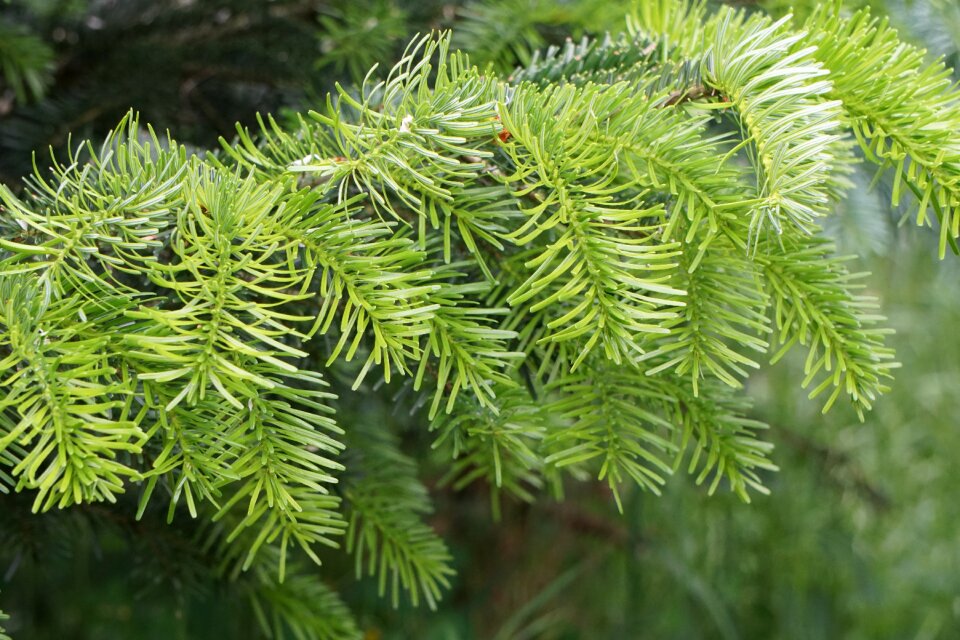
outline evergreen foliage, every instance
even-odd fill
[[[632,485],[657,493],[682,468],[711,494],[724,486],[748,502],[776,468],[764,424],[751,418],[743,383],[762,360],[777,361],[799,344],[805,351],[802,385],[824,410],[846,401],[861,419],[888,386],[895,358],[877,304],[822,232],[821,223],[845,196],[858,153],[893,177],[892,204],[911,191],[919,224],[938,224],[941,258],[960,234],[960,157],[944,133],[960,126],[949,70],[926,59],[866,10],[845,17],[838,5],[819,8],[804,22],[677,0],[638,3],[623,34],[510,54],[528,63],[511,74],[498,72],[499,52],[483,70],[452,46],[449,32],[418,37],[386,75],[373,69],[356,85],[340,85],[315,109],[239,127],[217,150],[199,154],[128,115],[100,146],[86,141],[37,165],[20,189],[0,188],[0,492],[26,495],[36,513],[137,499],[136,517],[188,521],[205,575],[243,590],[267,636],[333,639],[360,635],[348,610],[305,562],[329,563],[333,548],[352,554],[357,575],[375,575],[381,595],[435,607],[453,575],[450,551],[427,520],[432,508],[413,461],[386,427],[343,419],[342,408],[367,395],[393,393],[435,437],[455,487],[486,479],[496,506],[500,490],[529,502],[547,485],[561,496],[566,484],[593,477],[606,483],[620,511]],[[331,41],[318,65],[354,74],[374,60],[340,56],[344,44],[366,34],[365,13],[351,9],[320,21]],[[398,37],[404,12],[375,2],[378,59]],[[39,95],[46,61],[5,72],[20,98]],[[540,45],[538,33],[521,25],[517,41]],[[479,4],[465,11],[483,24]]]
[[[955,389],[960,371],[959,345],[950,336],[960,311],[954,264],[935,260],[935,237],[923,237],[907,226],[892,240],[896,259],[885,253],[866,260],[897,333],[891,339],[911,380],[898,383],[861,425],[851,407],[838,405],[825,417],[796,385],[805,354],[798,352],[752,376],[749,388],[756,404],[750,415],[773,425],[763,436],[777,446],[772,455],[781,471],[763,476],[771,492],[743,508],[734,494],[707,495],[689,482],[668,482],[661,496],[625,495],[623,517],[607,517],[608,497],[587,487],[571,488],[563,504],[542,500],[531,506],[506,503],[501,525],[485,525],[485,516],[461,505],[463,523],[450,542],[494,552],[472,554],[459,568],[466,585],[443,608],[470,622],[456,637],[495,637],[501,626],[522,619],[506,636],[554,638],[782,638],[786,639],[910,637],[953,638],[960,616],[954,605],[960,582],[960,548],[956,543],[957,506],[952,460],[941,455],[960,443],[960,432],[955,427]],[[436,616],[407,615],[390,637],[428,637],[439,622]],[[482,504],[486,496],[457,494],[459,500]],[[495,597],[486,597],[488,584],[503,585]]]
[[[21,102],[42,97],[50,79],[50,74],[53,61],[53,52],[46,43],[34,34],[15,24],[0,21],[0,67],[4,81],[13,91],[15,98]]]

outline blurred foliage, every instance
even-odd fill
[[[348,74],[352,78],[362,77],[370,68],[384,60],[389,60],[395,48],[407,40],[408,18],[407,12],[390,0],[376,0],[372,2],[352,2],[326,15],[321,14],[317,20],[324,33],[318,40],[321,54],[314,65],[322,71],[331,66],[338,75]]]
[[[0,68],[3,80],[18,102],[23,103],[31,99],[38,99],[42,97],[50,80],[50,73],[53,60],[53,51],[41,38],[23,28],[10,23],[0,22]]]
[[[842,409],[823,417],[793,384],[803,362],[786,361],[752,381],[756,417],[770,423],[779,472],[763,476],[772,493],[745,506],[730,494],[710,497],[687,483],[670,483],[660,498],[635,492],[624,497],[625,515],[618,517],[608,494],[594,487],[570,486],[565,501],[528,504],[509,497],[495,509],[482,485],[459,490],[456,477],[444,478],[449,451],[429,452],[434,438],[396,406],[369,404],[341,408],[344,419],[388,426],[402,437],[404,452],[423,461],[422,478],[436,500],[432,524],[448,541],[458,574],[437,613],[382,602],[375,581],[358,582],[343,559],[325,558],[324,573],[356,613],[367,638],[467,639],[580,638],[773,638],[794,639],[955,638],[960,625],[960,512],[952,454],[960,448],[956,403],[960,386],[960,343],[952,333],[960,318],[960,283],[953,263],[933,260],[925,232],[898,227],[900,214],[889,207],[891,186],[882,180],[868,191],[873,176],[857,174],[846,207],[828,226],[843,250],[859,254],[897,334],[892,340],[906,372],[863,424]],[[618,26],[629,3],[582,0],[361,1],[277,0],[15,0],[0,7],[0,181],[11,182],[29,168],[31,150],[64,145],[67,131],[99,138],[131,106],[159,128],[175,127],[183,140],[204,147],[233,132],[233,122],[251,123],[254,112],[308,105],[338,81],[353,82],[374,62],[396,57],[412,33],[454,25],[456,44],[469,50],[475,61],[505,69],[530,60],[534,50],[577,33],[595,33]],[[193,533],[170,529],[170,539],[137,536],[134,527],[151,527],[89,508],[16,520],[6,517],[17,497],[0,494],[0,611],[0,626],[18,638],[258,638],[252,599],[289,594],[242,594],[243,584],[226,588],[193,545]],[[854,0],[846,6],[869,4],[887,12],[904,35],[955,66],[960,60],[960,5],[952,0]],[[757,4],[773,12],[807,14],[820,3],[809,0],[766,0]],[[156,543],[191,550],[177,566],[161,566]],[[319,602],[324,594],[298,594],[288,603]]]
[[[605,3],[591,0],[471,0],[458,10],[459,21],[454,26],[455,45],[470,53],[477,63],[490,64],[499,69],[509,70],[518,64],[527,65],[537,50],[567,38],[576,40],[586,33],[594,34],[622,30],[624,18],[632,4],[629,0],[611,0]]]

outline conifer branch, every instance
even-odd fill
[[[885,319],[875,313],[877,302],[874,298],[855,293],[864,286],[856,281],[867,274],[850,274],[843,263],[847,260],[831,257],[832,247],[827,241],[813,237],[793,237],[785,235],[782,249],[772,248],[756,259],[765,271],[769,294],[773,302],[779,348],[773,358],[775,363],[796,343],[809,346],[804,372],[803,387],[818,381],[809,394],[811,399],[833,387],[822,409],[826,413],[842,392],[849,396],[861,420],[879,395],[888,389],[884,381],[891,378],[890,370],[896,367],[893,351],[884,345],[884,337],[891,331],[873,326]]]
[[[12,88],[17,100],[21,103],[42,98],[52,78],[54,55],[52,48],[42,39],[25,27],[1,19],[0,24],[0,70],[2,70],[2,80]]]
[[[629,479],[641,487],[657,494],[671,472],[669,461],[676,452],[673,434],[674,426],[648,407],[659,399],[652,394],[641,372],[613,365],[596,358],[582,373],[565,377],[549,386],[548,390],[558,392],[562,397],[549,405],[548,411],[571,421],[569,427],[558,429],[549,435],[545,446],[550,453],[544,461],[560,468],[595,461],[599,464],[598,478],[607,482],[621,511],[620,485]]]
[[[731,490],[746,502],[750,502],[750,491],[769,494],[760,473],[777,471],[778,467],[768,458],[774,445],[759,439],[757,432],[768,428],[764,423],[748,418],[749,402],[710,380],[704,385],[705,393],[693,393],[685,381],[681,383],[660,379],[653,383],[664,395],[668,409],[672,409],[672,421],[680,426],[681,439],[677,448],[678,454],[674,463],[675,469],[681,468],[686,452],[691,451],[687,468],[688,473],[695,476],[696,484],[702,484],[713,475],[707,491],[712,495],[725,479]]]
[[[285,581],[277,581],[270,571],[256,571],[253,578],[244,585],[255,616],[261,628],[269,638],[279,640],[290,638],[301,640],[359,640],[362,635],[351,613],[336,592],[299,567],[293,567]]]
[[[92,330],[95,326],[114,323],[126,300],[107,296],[95,304],[76,296],[45,302],[36,281],[3,276],[0,280],[0,376],[6,393],[0,403],[0,413],[15,416],[0,423],[0,450],[4,451],[18,490],[28,489],[35,492],[34,511],[94,501],[113,501],[123,490],[125,479],[138,479],[141,475],[124,458],[140,451],[145,434],[130,417],[133,377],[125,367],[117,372],[108,355],[113,340],[109,333]]]
[[[644,354],[640,360],[659,363],[647,370],[647,375],[655,376],[662,371],[673,370],[676,374],[689,376],[694,396],[699,397],[700,380],[708,374],[734,388],[739,388],[751,369],[760,368],[753,356],[742,352],[749,350],[756,354],[765,353],[768,345],[763,336],[769,331],[767,315],[768,300],[761,286],[756,267],[743,253],[740,247],[734,246],[723,236],[712,242],[709,251],[695,253],[695,242],[684,254],[677,277],[677,287],[687,291],[687,303],[678,319],[667,324],[671,333],[653,342],[658,347]],[[700,254],[705,256],[694,269],[692,264]]]
[[[869,10],[863,10],[847,19],[825,5],[811,15],[805,26],[815,47],[813,55],[830,71],[831,87],[829,96],[840,101],[851,128],[868,160],[894,171],[893,204],[898,204],[904,191],[911,190],[918,200],[917,225],[929,224],[928,211],[932,209],[940,226],[939,254],[943,259],[948,242],[954,253],[960,253],[956,240],[960,232],[960,188],[955,170],[960,166],[960,148],[946,132],[955,130],[960,118],[951,71],[940,60],[929,65],[923,51],[902,42],[887,21],[873,17]],[[905,104],[911,105],[907,111],[901,107]]]
[[[336,423],[331,382],[346,395],[371,380],[413,391],[451,464],[446,480],[458,488],[477,479],[526,501],[545,485],[562,488],[561,474],[606,480],[619,506],[627,481],[654,492],[682,465],[712,493],[724,484],[746,501],[775,467],[739,389],[776,331],[775,361],[796,344],[807,346],[806,380],[814,397],[829,390],[824,411],[845,394],[861,416],[886,389],[893,357],[872,301],[820,233],[819,221],[843,195],[852,158],[847,133],[851,129],[870,159],[897,172],[895,199],[905,184],[920,200],[920,223],[931,206],[941,220],[941,249],[956,236],[959,160],[940,133],[954,121],[956,96],[939,65],[928,66],[865,12],[845,20],[824,7],[804,27],[725,9],[708,16],[705,3],[659,0],[636,5],[630,33],[551,48],[508,77],[480,70],[449,46],[450,34],[418,38],[381,81],[373,69],[357,88],[339,87],[320,109],[286,119],[262,118],[256,134],[241,128],[220,154],[196,155],[127,117],[99,148],[87,143],[27,180],[23,196],[0,187],[0,491],[29,492],[36,510],[109,500],[140,484],[140,518],[162,504],[170,521],[184,511],[208,534],[205,547],[225,573],[242,581],[265,630],[305,638],[357,636],[336,597],[302,565],[343,536],[360,574],[376,574],[382,592],[435,606],[452,573],[450,551],[425,520],[431,509],[414,464],[382,425]],[[920,106],[912,117],[897,106],[904,94]]]
[[[633,358],[641,351],[633,336],[640,333],[661,331],[656,322],[676,315],[669,308],[683,305],[673,298],[684,293],[663,283],[666,278],[653,274],[675,267],[669,260],[678,246],[653,242],[654,226],[644,222],[663,215],[657,208],[634,204],[639,195],[628,195],[620,203],[615,199],[626,187],[617,183],[616,154],[600,153],[598,146],[590,143],[591,134],[604,122],[613,106],[614,92],[590,91],[583,93],[571,85],[552,92],[517,91],[501,120],[514,139],[506,148],[516,172],[502,179],[507,183],[518,183],[517,196],[544,193],[535,206],[522,208],[528,219],[509,236],[520,247],[551,231],[550,241],[538,256],[524,263],[531,273],[506,300],[513,306],[537,298],[530,311],[559,306],[546,325],[547,331],[540,341],[560,342],[585,338],[581,354],[571,365],[572,370],[597,346],[616,363]],[[571,138],[559,133],[563,130],[575,132]],[[570,301],[570,306],[556,304]],[[559,122],[562,129],[552,128]]]
[[[750,232],[756,237],[767,224],[779,232],[785,220],[808,232],[815,219],[823,215],[829,200],[825,185],[832,181],[829,168],[834,164],[833,147],[840,135],[839,102],[821,99],[831,88],[826,71],[816,63],[812,47],[805,47],[803,34],[788,32],[788,18],[772,23],[766,18],[744,19],[742,15],[727,11],[718,18],[711,52],[704,62],[706,83],[728,97],[744,131],[744,142],[749,144],[751,162],[758,179],[758,201],[753,207]]]
[[[497,390],[495,408],[488,407],[473,399],[459,401],[451,414],[439,415],[431,424],[431,429],[439,432],[432,447],[448,453],[454,462],[444,480],[457,491],[482,478],[491,489],[492,506],[495,517],[499,515],[501,490],[530,503],[535,497],[534,491],[543,487],[544,462],[541,450],[543,440],[555,419],[524,387],[516,385]]]
[[[414,606],[423,599],[432,610],[441,596],[441,589],[449,587],[449,578],[453,573],[450,554],[445,544],[422,519],[432,511],[425,488],[416,480],[416,464],[400,452],[396,439],[385,431],[359,427],[353,430],[348,440],[350,453],[363,473],[345,480],[344,495],[349,506],[346,550],[355,555],[356,573],[358,578],[365,572],[370,575],[376,574],[381,595],[389,589],[394,606],[398,605],[400,589],[405,590]]]
[[[436,389],[428,416],[432,420],[440,410],[442,398],[446,397],[445,412],[450,414],[460,390],[471,391],[482,405],[493,408],[496,397],[494,387],[506,388],[514,383],[506,372],[512,361],[525,358],[525,353],[507,351],[506,344],[517,336],[515,332],[495,327],[497,318],[508,313],[506,308],[495,309],[478,307],[475,297],[489,291],[490,285],[484,282],[464,282],[458,269],[470,267],[467,262],[435,266],[433,277],[444,283],[429,298],[437,307],[431,322],[431,328],[422,351],[423,355],[414,380],[414,389],[419,390],[429,367],[434,369]]]

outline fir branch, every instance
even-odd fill
[[[866,274],[850,274],[844,264],[852,258],[832,258],[832,245],[823,238],[787,235],[782,237],[782,246],[769,247],[756,261],[764,270],[773,306],[780,348],[772,359],[775,363],[796,343],[809,346],[804,372],[803,387],[816,383],[809,395],[811,399],[833,387],[822,409],[826,413],[842,392],[849,396],[861,420],[879,395],[888,390],[884,380],[891,378],[890,369],[897,367],[892,349],[884,346],[884,338],[892,331],[873,326],[885,319],[875,313],[877,302],[874,298],[854,293],[865,286],[856,282]]]
[[[116,322],[127,301],[108,294],[95,303],[75,295],[46,302],[36,280],[0,277],[0,377],[4,397],[0,402],[0,412],[9,416],[0,425],[0,449],[17,481],[16,490],[28,489],[35,492],[34,511],[92,501],[113,500],[123,489],[124,478],[139,478],[139,474],[125,458],[140,451],[145,435],[130,415],[134,378],[125,367],[115,368],[109,357],[113,340],[108,327]]]
[[[239,362],[258,361],[277,371],[296,372],[285,359],[307,355],[284,341],[288,337],[302,335],[289,324],[310,319],[284,313],[281,306],[306,298],[311,272],[296,266],[299,244],[273,231],[267,220],[285,207],[298,208],[299,202],[295,198],[281,204],[279,187],[204,172],[190,180],[187,206],[178,213],[177,228],[170,239],[174,260],[156,263],[146,277],[164,293],[180,303],[171,309],[165,304],[143,304],[128,316],[151,328],[127,334],[128,357],[138,364],[138,379],[179,385],[180,391],[166,407],[168,411],[184,400],[194,404],[212,390],[238,409],[243,409],[243,399],[250,383],[268,390],[274,385],[267,379],[237,366]],[[254,305],[249,300],[258,298],[264,302]]]
[[[199,516],[201,502],[208,502],[218,509],[222,494],[221,486],[225,480],[237,480],[241,479],[231,469],[232,463],[239,454],[237,445],[222,437],[221,431],[209,428],[211,424],[226,425],[237,420],[237,410],[220,397],[208,396],[192,405],[179,404],[169,411],[165,408],[173,399],[175,391],[146,380],[142,389],[142,413],[141,424],[153,423],[147,432],[150,439],[144,450],[149,469],[143,473],[145,484],[140,498],[139,515],[143,514],[157,487],[169,497],[168,520],[172,521],[181,500],[185,503],[189,514],[193,519]]]
[[[432,448],[447,452],[454,463],[444,479],[444,483],[450,483],[455,490],[460,490],[479,479],[483,479],[491,489],[491,499],[494,516],[498,518],[500,511],[500,492],[504,491],[526,502],[533,502],[536,491],[544,487],[541,445],[545,434],[551,429],[552,415],[522,386],[513,386],[497,390],[494,408],[485,406],[475,399],[459,400],[453,413],[440,415],[431,422],[431,431],[439,431]]]
[[[654,227],[644,221],[662,216],[660,209],[635,204],[636,195],[617,198],[627,187],[617,183],[616,155],[589,141],[591,136],[615,108],[614,93],[590,88],[583,92],[572,86],[539,92],[527,86],[515,92],[509,108],[503,107],[503,123],[514,139],[505,148],[516,168],[514,174],[502,178],[506,184],[517,183],[516,196],[535,195],[536,205],[522,208],[528,219],[509,236],[513,242],[523,247],[549,231],[554,234],[538,256],[525,262],[530,274],[506,300],[513,306],[537,298],[529,309],[534,312],[549,305],[559,307],[546,325],[548,331],[539,341],[563,342],[585,337],[582,354],[571,366],[575,368],[597,345],[615,362],[631,358],[641,351],[633,336],[661,330],[655,322],[675,316],[671,308],[683,304],[674,298],[684,293],[664,284],[665,277],[653,274],[674,268],[669,261],[678,245],[656,243],[653,239]],[[555,304],[570,301],[568,308]]]
[[[39,37],[24,27],[11,23],[4,19],[0,21],[0,69],[4,81],[12,89],[17,100],[21,103],[42,98],[51,80],[54,63],[54,53],[50,46]]]
[[[840,131],[840,102],[823,100],[831,87],[826,71],[813,58],[814,47],[804,47],[803,35],[788,31],[788,18],[772,23],[766,18],[756,17],[745,20],[742,15],[730,11],[719,14],[711,51],[704,63],[704,79],[708,85],[728,97],[742,127],[758,182],[758,201],[753,208],[751,231],[755,238],[767,223],[779,232],[785,220],[809,232],[815,219],[823,215],[829,200],[826,186],[833,181],[830,168],[836,165],[834,154]]]
[[[699,243],[697,256],[687,267],[694,270],[721,227],[737,229],[729,223],[749,211],[751,204],[743,198],[740,171],[724,162],[722,155],[724,136],[706,137],[708,121],[706,116],[688,113],[670,104],[679,91],[687,93],[690,89],[633,94],[629,85],[619,84],[619,106],[602,133],[596,136],[596,140],[613,149],[622,162],[622,169],[634,184],[671,197],[673,204],[661,233],[665,242],[678,236],[678,229],[687,231],[681,238],[685,244],[690,244],[698,233],[704,240]],[[700,232],[705,223],[707,233]]]
[[[370,196],[370,202],[385,215],[400,220],[402,207],[421,212],[427,199],[446,204],[452,201],[450,189],[483,169],[478,159],[490,157],[491,152],[476,145],[488,142],[497,133],[495,103],[490,84],[462,56],[449,54],[449,35],[436,39],[428,36],[415,41],[384,81],[374,82],[370,73],[356,95],[338,85],[337,103],[329,96],[325,112],[309,112],[310,122],[301,121],[302,134],[294,138],[273,124],[262,131],[266,141],[259,150],[247,132],[240,130],[241,148],[227,151],[235,159],[272,172],[283,171],[299,174],[345,202],[352,187]],[[436,56],[436,69],[431,61]]]
[[[328,366],[341,355],[348,361],[353,359],[364,337],[372,334],[373,340],[368,357],[354,384],[356,390],[373,365],[382,365],[386,382],[391,380],[391,371],[409,372],[408,361],[420,358],[419,336],[428,333],[437,306],[426,297],[437,286],[428,282],[430,270],[415,268],[422,260],[422,255],[410,240],[392,231],[390,226],[378,220],[366,221],[350,217],[350,208],[332,207],[316,200],[316,194],[304,195],[309,200],[302,213],[292,209],[297,219],[277,220],[277,231],[302,246],[304,266],[315,273],[313,286],[322,301],[319,308],[310,309],[316,318],[308,336],[334,329],[340,334],[327,359]]]
[[[17,225],[16,237],[0,239],[0,273],[14,274],[31,272],[38,275],[48,301],[53,294],[73,289],[81,291],[120,284],[119,274],[139,274],[146,263],[154,260],[174,222],[174,212],[183,202],[183,190],[190,164],[184,149],[168,138],[162,142],[150,127],[145,131],[146,143],[140,140],[141,131],[135,115],[129,113],[96,151],[88,141],[69,153],[66,164],[51,156],[50,178],[37,168],[27,182],[27,194],[24,200],[18,198],[6,187],[0,185],[0,197],[10,218],[4,222]]]
[[[272,640],[284,640],[291,638],[298,640],[359,640],[362,636],[351,613],[335,591],[299,567],[291,567],[290,575],[282,582],[275,580],[269,572],[257,571],[254,579],[247,583],[246,588],[251,607],[263,633]]]
[[[769,494],[760,475],[762,471],[773,472],[779,469],[769,458],[774,445],[759,439],[757,432],[766,429],[768,425],[746,417],[751,405],[745,399],[736,395],[729,389],[708,381],[704,385],[706,393],[693,394],[687,382],[673,382],[668,378],[653,380],[653,387],[659,387],[668,410],[672,407],[672,421],[680,427],[681,439],[677,448],[678,454],[674,463],[674,469],[681,468],[686,452],[692,450],[687,467],[688,474],[695,475],[696,484],[702,484],[713,475],[707,492],[712,495],[724,479],[735,494],[745,502],[750,502],[750,491]]]
[[[670,330],[670,334],[651,342],[657,347],[640,357],[640,361],[658,362],[647,370],[647,375],[655,376],[662,371],[672,370],[679,376],[689,376],[694,397],[699,396],[700,381],[709,375],[734,388],[742,387],[741,380],[748,376],[748,369],[756,369],[760,366],[751,356],[742,352],[748,349],[756,353],[766,353],[768,344],[761,336],[770,331],[766,311],[768,304],[757,269],[744,255],[740,247],[732,246],[725,236],[712,242],[709,252],[697,251],[695,241],[686,245],[675,285],[687,292],[686,304],[677,320],[666,323]],[[705,256],[694,269],[694,262],[701,255]]]
[[[660,71],[657,61],[660,48],[659,43],[642,36],[631,38],[626,33],[615,37],[607,33],[602,39],[593,39],[585,37],[578,42],[568,39],[562,47],[551,46],[542,51],[536,51],[529,63],[513,72],[509,77],[510,82],[518,84],[528,81],[544,86],[553,83],[568,82],[581,85],[591,82],[602,84],[614,84],[620,82],[629,82],[642,86]]]
[[[401,589],[405,590],[413,605],[417,605],[421,599],[433,610],[441,597],[441,589],[449,587],[449,578],[454,572],[450,566],[452,559],[446,545],[422,519],[432,510],[425,488],[416,480],[416,464],[400,451],[396,438],[384,429],[372,429],[357,425],[348,435],[349,468],[354,471],[344,481],[344,495],[349,521],[346,550],[354,554],[357,577],[377,574],[381,596],[389,589],[395,607],[398,603]]]
[[[867,158],[881,167],[894,169],[893,204],[897,205],[906,186],[918,199],[917,225],[928,224],[928,210],[932,208],[940,225],[939,255],[943,259],[948,242],[955,253],[960,253],[956,240],[960,232],[960,183],[956,174],[960,165],[960,148],[946,132],[955,131],[960,121],[952,72],[941,62],[927,63],[924,51],[903,43],[888,22],[874,17],[864,9],[848,19],[824,4],[811,16],[805,26],[815,47],[813,55],[829,70],[832,87],[827,95],[842,102],[844,113]]]
[[[948,241],[955,221],[953,147],[933,144],[955,108],[939,67],[922,67],[917,52],[902,49],[891,32],[862,13],[847,22],[822,9],[801,33],[780,22],[723,9],[708,19],[704,4],[660,0],[636,6],[632,34],[566,44],[504,79],[449,50],[449,36],[418,38],[381,83],[372,71],[358,89],[338,87],[323,109],[279,122],[266,116],[256,136],[241,128],[219,156],[195,157],[171,140],[140,130],[131,114],[97,151],[89,143],[29,181],[26,196],[0,191],[0,490],[29,491],[37,509],[116,498],[129,482],[144,482],[139,515],[151,513],[159,496],[170,520],[183,510],[212,532],[205,548],[229,575],[243,575],[266,632],[314,639],[357,634],[335,597],[299,564],[344,533],[359,572],[377,574],[381,589],[435,606],[452,573],[448,548],[425,521],[431,507],[413,464],[382,425],[337,426],[323,369],[331,367],[335,382],[357,356],[354,389],[380,367],[384,383],[403,373],[424,403],[457,488],[480,478],[525,500],[562,471],[605,479],[619,504],[627,481],[654,492],[682,465],[713,493],[724,481],[745,501],[775,467],[737,388],[765,349],[770,305],[777,334],[777,359],[797,342],[808,347],[806,378],[814,396],[831,389],[824,410],[845,392],[861,415],[884,390],[893,363],[872,305],[820,234],[817,220],[842,193],[851,157],[843,129],[852,128],[881,166],[893,166],[926,207],[939,210]],[[892,102],[900,88],[923,107],[913,119]]]
[[[657,494],[672,471],[668,460],[677,452],[673,434],[676,427],[650,408],[650,404],[661,399],[649,387],[642,372],[594,358],[582,372],[565,376],[547,387],[547,391],[559,393],[560,397],[548,405],[548,411],[571,421],[568,427],[555,430],[548,435],[544,448],[549,452],[544,461],[560,468],[592,462],[599,465],[598,478],[607,481],[621,513],[623,509],[620,492],[622,483],[631,479],[641,487]]]
[[[493,408],[496,397],[495,387],[507,388],[515,383],[507,374],[511,362],[524,359],[525,353],[506,350],[508,342],[516,337],[516,332],[496,328],[496,318],[508,314],[508,309],[479,307],[476,298],[489,290],[489,283],[465,281],[459,269],[469,268],[469,262],[435,266],[433,277],[437,282],[444,282],[428,297],[437,310],[430,322],[431,331],[425,339],[420,363],[414,381],[414,390],[420,389],[427,371],[431,368],[435,373],[436,390],[429,411],[429,418],[433,419],[440,410],[442,398],[446,397],[445,412],[451,414],[460,391],[472,391],[482,406]]]
[[[334,547],[339,546],[332,536],[341,535],[346,525],[339,512],[340,498],[330,494],[329,485],[338,483],[332,473],[343,470],[343,465],[333,459],[345,446],[324,432],[342,436],[343,432],[329,415],[334,412],[327,403],[335,396],[322,389],[327,385],[319,374],[303,371],[293,375],[280,373],[248,363],[247,368],[263,376],[273,384],[271,388],[248,398],[246,410],[225,426],[223,437],[239,451],[220,481],[221,485],[230,485],[231,495],[219,508],[213,519],[220,519],[238,507],[243,516],[229,520],[233,527],[226,540],[228,544],[251,527],[258,533],[251,541],[243,567],[248,569],[263,545],[280,542],[279,579],[284,579],[288,545],[295,543],[316,563],[321,564],[314,547],[319,544]]]

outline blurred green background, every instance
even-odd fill
[[[353,419],[388,425],[403,435],[406,452],[422,462],[422,476],[437,500],[433,523],[452,547],[459,576],[437,612],[382,601],[372,581],[355,581],[351,564],[333,556],[322,570],[358,616],[368,638],[427,639],[621,638],[960,639],[960,482],[958,476],[960,377],[960,266],[952,256],[938,263],[931,233],[901,224],[883,180],[869,190],[870,175],[857,176],[857,187],[828,226],[843,252],[858,255],[857,266],[874,274],[866,281],[898,333],[891,339],[902,365],[892,391],[862,423],[840,406],[824,417],[798,386],[803,362],[787,360],[756,375],[750,382],[757,417],[768,422],[780,472],[766,478],[772,493],[746,505],[731,495],[705,496],[705,491],[678,477],[660,497],[633,492],[621,517],[603,489],[585,485],[558,502],[545,496],[533,505],[504,501],[499,522],[492,518],[489,495],[482,485],[457,492],[442,482],[447,462],[432,456],[424,426],[371,401],[352,409]],[[619,29],[631,2],[595,0],[481,0],[474,2],[359,0],[351,2],[231,0],[13,0],[0,5],[0,180],[12,184],[31,167],[30,151],[66,145],[67,135],[100,137],[132,106],[144,119],[199,148],[209,148],[259,111],[283,112],[313,105],[336,81],[353,82],[376,62],[390,64],[414,32],[450,27],[476,62],[508,69],[528,60],[535,48],[573,36]],[[54,514],[10,521],[16,496],[0,499],[0,604],[8,632],[18,639],[259,638],[250,609],[212,585],[192,584],[183,570],[166,577],[143,526],[106,514]],[[953,0],[880,0],[868,4],[889,15],[904,37],[955,64],[960,58],[960,4]],[[805,13],[817,2],[737,2],[750,10]]]

